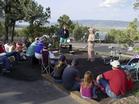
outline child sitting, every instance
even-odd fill
[[[82,84],[81,82],[80,91],[81,97],[89,99],[93,98],[96,99],[97,97],[96,93],[95,80],[94,81],[93,76],[91,72],[90,71],[86,71],[84,75],[84,78]]]

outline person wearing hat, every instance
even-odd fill
[[[92,61],[90,62],[94,61],[95,56],[94,55],[94,46],[95,36],[95,32],[96,30],[91,27],[87,30],[89,31],[88,42],[88,61]]]
[[[110,62],[111,67],[112,65],[112,70],[110,70],[106,72],[104,72],[104,73],[97,76],[97,79],[96,79],[99,85],[103,87],[101,88],[104,88],[105,93],[110,97],[114,98],[118,98],[125,95],[127,91],[128,88],[127,87],[128,84],[127,77],[126,73],[120,68],[120,62],[117,60],[113,60],[115,61]]]
[[[52,75],[54,79],[58,80],[62,80],[62,77],[64,69],[67,67],[66,57],[63,55],[61,55],[59,59],[57,64],[55,65],[53,75]]]

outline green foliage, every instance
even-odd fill
[[[4,26],[0,21],[0,36],[1,38],[4,33]]]
[[[75,29],[75,25],[70,18],[70,17],[64,14],[65,15],[60,16],[57,21],[58,23],[59,28],[61,28],[65,25],[68,29],[70,34],[71,32],[72,34],[74,27]],[[70,35],[72,35],[71,33]]]
[[[49,7],[45,9],[40,5],[37,4],[37,2],[33,1],[32,2],[30,5],[30,9],[29,7],[28,13],[26,17],[26,21],[30,23],[29,27],[28,28],[28,33],[29,31],[28,35],[35,37],[36,36],[41,36],[43,33],[42,28],[43,30],[43,25],[46,23],[48,23],[48,19],[50,16],[50,8]]]
[[[15,25],[16,21],[23,20],[24,20],[30,23],[30,28],[29,26],[30,34],[33,34],[34,33],[34,29],[40,30],[41,29],[37,29],[41,26],[47,22],[48,22],[48,18],[50,17],[50,8],[48,8],[44,9],[41,5],[39,5],[33,0],[0,0],[0,13],[4,13],[5,19],[5,32],[6,30],[5,36],[5,40],[8,40],[9,35],[10,36],[13,38],[11,39],[12,41],[15,34]],[[37,30],[36,32],[38,32]]]
[[[139,9],[139,1],[137,0],[133,3],[133,8],[135,9]]]
[[[72,26],[72,20],[71,22],[70,17],[64,14],[65,15],[60,16],[58,20],[57,21],[59,24],[60,28],[64,27],[63,26],[63,25],[67,25],[65,26],[70,27],[71,24]]]
[[[30,5],[27,16],[26,17],[26,22],[27,20],[30,24],[30,27],[32,25],[36,25],[40,26],[46,24],[44,23],[48,23],[48,19],[50,16],[50,12],[51,14],[50,9],[49,7],[45,9],[40,5],[36,2],[34,1],[32,1],[32,3]]]
[[[124,43],[125,42],[125,38],[124,31],[121,30],[111,29],[109,33],[108,31],[108,36],[107,41],[109,42],[120,43]]]
[[[107,41],[110,42],[121,43],[125,43],[129,46],[133,46],[134,45],[134,41],[138,40],[139,38],[139,33],[137,29],[138,28],[137,23],[137,19],[134,19],[134,21],[129,23],[129,24],[126,30],[121,30],[111,29],[108,33],[108,37]]]
[[[88,34],[87,27],[82,26],[77,23],[75,26],[74,31],[73,29],[73,34],[74,38],[78,41],[82,39],[85,34],[86,36],[87,32]]]

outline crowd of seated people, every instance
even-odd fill
[[[19,56],[18,52],[16,52],[14,44],[10,44],[10,43],[4,45],[4,44],[1,40],[0,45],[0,61],[2,69],[2,71],[6,72],[10,72],[11,70],[11,68],[15,61],[18,61],[19,57]]]
[[[13,63],[9,60],[9,57],[13,56],[15,57],[15,61],[18,61],[22,59],[29,60],[32,62],[35,60],[33,59],[37,59],[39,63],[38,64],[44,59],[47,64],[49,60],[51,65],[52,63],[53,67],[53,68],[51,76],[52,76],[54,80],[59,80],[61,81],[63,86],[68,90],[73,91],[79,91],[81,95],[82,98],[87,99],[96,99],[97,97],[97,90],[95,89],[98,89],[104,93],[108,96],[114,98],[120,98],[126,95],[127,91],[132,89],[134,84],[133,83],[130,73],[124,71],[119,67],[120,65],[119,61],[115,60],[114,61],[110,63],[112,67],[112,69],[97,76],[96,79],[93,77],[93,73],[89,71],[86,71],[83,79],[81,79],[80,68],[80,60],[78,59],[73,59],[70,66],[67,64],[67,60],[65,55],[61,55],[58,60],[54,61],[52,60],[55,56],[51,50],[49,48],[49,44],[46,40],[45,37],[41,37],[41,38],[38,37],[26,48],[24,43],[20,42],[18,42],[8,43],[4,45],[3,42],[0,42],[0,62],[4,68],[2,69],[6,70],[5,69],[9,71],[12,66]]]
[[[112,69],[97,76],[95,80],[95,78],[93,78],[93,73],[89,72],[91,71],[86,71],[82,80],[80,77],[80,72],[79,70],[80,62],[78,59],[74,59],[72,62],[71,66],[65,67],[68,65],[65,63],[66,61],[64,56],[63,62],[60,61],[61,64],[57,64],[54,71],[55,74],[52,76],[56,79],[61,79],[62,81],[63,86],[68,90],[73,91],[80,91],[81,97],[85,99],[97,99],[98,95],[97,91],[100,90],[101,92],[109,97],[116,99],[124,97],[127,93],[129,91],[133,89],[134,84],[130,73],[129,72],[125,72],[124,70],[120,68],[120,64],[118,60],[114,60],[114,61],[110,63],[112,67]],[[62,63],[66,66],[64,66],[62,68]],[[62,79],[61,77],[62,75]],[[61,69],[58,69],[59,68]]]

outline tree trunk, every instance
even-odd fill
[[[5,30],[4,41],[5,43],[8,42],[9,38],[8,39],[9,29],[9,21],[7,17],[5,17]]]
[[[11,42],[13,42],[15,34],[15,21],[12,21],[12,31],[11,38]]]

